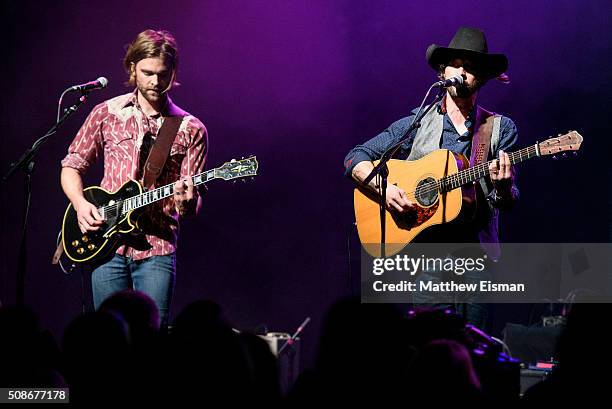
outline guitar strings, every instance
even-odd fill
[[[414,198],[417,191],[422,194],[426,194],[440,191],[442,184],[446,186],[452,186],[462,180],[483,172],[483,175],[478,178],[488,175],[488,165],[494,161],[489,161],[461,171],[455,174],[444,177],[434,182],[429,182],[414,190],[405,193]],[[536,146],[531,146],[509,154],[511,165],[522,162],[524,153],[526,155],[525,159],[531,158],[530,154],[537,154]],[[462,183],[452,189],[459,187],[464,183]]]
[[[461,183],[452,189],[462,186],[462,179],[466,178],[475,177],[482,172],[484,174],[476,178],[485,177],[488,173],[488,167],[492,160],[461,171],[453,175],[446,176],[434,182],[429,182],[414,190],[405,193],[414,198],[417,191],[423,194],[428,194],[434,192],[439,192],[443,186],[453,186],[458,183]],[[531,157],[530,154],[537,154],[536,146],[531,146],[509,154],[511,165],[521,162],[523,153],[527,155],[527,159]],[[174,182],[151,191],[142,193],[127,199],[128,200],[159,190],[163,191],[166,187],[170,189],[170,195],[156,199],[157,200],[171,196],[173,190]],[[111,205],[99,207],[98,210],[102,210],[105,213],[116,210],[121,203],[122,208],[126,201],[124,200]],[[194,180],[198,176],[211,172],[215,172],[213,169],[194,176]],[[206,182],[202,180],[194,185],[195,186]],[[517,156],[521,159],[517,161]]]
[[[197,185],[203,184],[215,178],[215,171],[221,168],[214,168],[193,176],[194,182],[194,186],[199,186]],[[160,197],[154,201],[169,197],[172,195],[174,188],[174,182],[160,187],[148,192],[144,192],[138,195],[131,197],[126,200],[134,199],[145,194],[160,190],[160,194],[164,189],[169,188],[171,192],[166,196]],[[116,211],[119,205],[123,206],[125,200],[124,200],[111,205],[102,206],[98,208],[99,212],[101,210],[105,213],[112,211]],[[137,206],[129,210],[132,210],[143,206]],[[200,178],[200,181],[196,182],[195,179]],[[213,177],[209,178],[209,175]]]
[[[117,209],[120,204],[122,207],[126,200],[134,199],[140,196],[159,190],[163,191],[163,189],[168,188],[170,189],[170,195],[163,197],[160,196],[157,200],[158,200],[172,196],[174,183],[171,183],[164,186],[162,186],[150,191],[141,193],[141,194],[131,197],[125,200],[120,201],[110,205],[103,206],[98,208],[98,210],[102,210],[105,214],[106,212],[118,210]],[[194,186],[197,186],[206,182],[202,179],[200,182],[194,183]],[[193,177],[195,178],[208,172],[207,171]],[[131,211],[138,207],[134,207]],[[208,178],[205,180],[208,181]]]

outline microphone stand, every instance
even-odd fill
[[[296,339],[310,321],[312,319],[309,317],[307,317],[298,328],[296,331],[287,341],[278,351],[277,355],[280,357],[282,353],[288,345],[289,346],[293,346],[294,343]]]
[[[25,282],[27,266],[27,227],[30,205],[32,181],[32,177],[35,164],[34,160],[36,155],[44,143],[50,136],[54,135],[67,118],[71,116],[87,98],[89,91],[83,90],[78,101],[65,110],[63,115],[56,122],[45,134],[34,142],[32,146],[25,151],[17,162],[12,163],[9,170],[2,178],[2,182],[7,182],[14,173],[19,169],[24,172],[25,195],[24,212],[22,224],[22,234],[19,251],[17,271],[16,294],[16,304],[20,306],[24,305]]]
[[[381,245],[381,258],[385,258],[386,216],[386,193],[388,181],[388,176],[389,172],[387,164],[390,159],[395,155],[401,145],[410,137],[410,133],[421,126],[421,120],[431,109],[435,105],[445,96],[446,89],[441,87],[438,92],[432,103],[423,111],[423,107],[426,100],[429,96],[433,88],[441,84],[435,82],[428,90],[411,124],[402,138],[384,152],[379,162],[374,168],[368,176],[364,179],[363,184],[367,186],[374,177],[378,176],[380,182],[379,184],[381,188],[380,195],[380,203]]]

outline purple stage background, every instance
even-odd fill
[[[122,66],[125,45],[146,27],[173,31],[180,45],[180,87],[172,92],[175,102],[204,121],[210,136],[208,167],[218,166],[231,158],[257,154],[261,175],[248,184],[212,183],[201,216],[182,224],[174,312],[200,297],[218,301],[239,329],[266,323],[271,330],[293,331],[307,315],[314,319],[303,335],[306,365],[311,363],[323,314],[333,300],[350,294],[359,287],[358,244],[352,221],[352,183],[343,176],[342,158],[351,147],[378,133],[418,104],[435,75],[425,62],[425,50],[430,43],[446,45],[460,25],[480,27],[486,32],[490,51],[508,54],[510,86],[491,81],[481,93],[480,104],[514,118],[519,128],[521,147],[574,128],[586,138],[577,160],[561,161],[541,160],[523,164],[520,169],[521,204],[501,221],[502,239],[519,242],[541,241],[609,241],[610,223],[609,177],[610,59],[610,1],[415,2],[399,1],[152,1],[2,2],[4,46],[9,48],[4,60],[1,145],[1,172],[53,123],[58,95],[68,86],[105,76],[111,81],[107,90],[93,92],[88,103],[43,147],[36,164],[28,239],[29,259],[25,301],[40,315],[42,323],[59,338],[66,324],[81,311],[81,278],[78,273],[68,276],[49,264],[66,202],[59,184],[60,161],[82,121],[95,104],[126,91]],[[15,301],[15,274],[22,213],[22,179],[20,174],[2,187],[1,231],[2,243],[0,299],[5,304]],[[495,319],[500,326],[506,315],[518,320],[519,305],[501,309]],[[100,182],[101,164],[86,177],[86,185]]]

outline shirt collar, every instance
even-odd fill
[[[446,106],[446,98],[449,98],[448,94],[444,96],[444,97],[439,104],[437,109],[440,114],[442,114],[446,115],[447,111]],[[472,122],[470,123],[474,123],[474,120],[476,116],[477,104],[475,104],[472,109],[468,114],[466,120]]]
[[[125,108],[129,106],[135,106],[139,107],[137,99],[137,94],[138,90],[136,88],[129,96],[126,101],[123,105],[122,108]]]

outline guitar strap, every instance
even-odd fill
[[[470,167],[480,164],[487,161],[493,132],[495,114],[478,106],[476,116],[474,134],[472,140],[472,146],[470,158]],[[486,179],[482,179],[479,181],[482,192],[486,192],[485,188],[487,183]],[[476,194],[477,208],[479,207],[478,200],[478,194]]]
[[[474,135],[472,141],[472,148],[470,158],[470,166],[472,167],[486,161],[488,157],[489,148],[491,144],[494,122],[494,114],[479,107],[478,106],[475,124]]]
[[[144,174],[143,179],[143,186],[147,189],[153,186],[155,182],[159,177],[168,157],[171,147],[183,118],[182,116],[170,116],[165,118],[154,143],[150,151],[143,169]]]
[[[142,182],[145,190],[152,188],[159,177],[166,163],[172,145],[174,141],[183,118],[182,115],[164,117],[164,120],[153,145],[150,149],[147,159],[143,168],[143,177]],[[146,239],[144,233],[135,230],[124,237],[125,246],[123,256],[128,250],[128,246],[140,250],[147,250],[151,248],[150,244]]]

